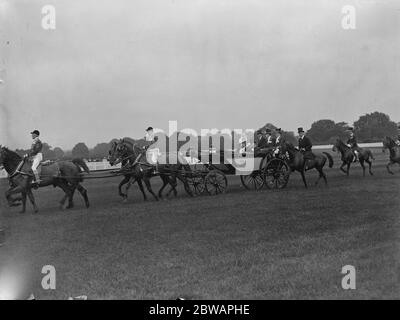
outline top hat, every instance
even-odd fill
[[[41,133],[37,130],[33,130],[31,133],[31,134],[35,134],[39,136],[40,134]]]
[[[281,128],[277,128],[275,131],[278,133],[282,133],[282,129]]]
[[[303,128],[301,127],[298,128],[298,133],[304,133],[305,132]]]
[[[153,130],[153,127],[149,126],[146,130],[147,131]]]
[[[347,130],[353,132],[354,130],[354,128],[352,127],[348,127]]]

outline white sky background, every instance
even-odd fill
[[[51,145],[70,149],[78,142],[85,142],[90,148],[99,142],[107,142],[116,137],[143,137],[145,128],[149,125],[168,130],[168,120],[178,120],[178,128],[257,128],[268,122],[294,132],[300,125],[308,129],[313,121],[326,118],[338,121],[354,122],[361,115],[375,110],[385,112],[395,121],[400,121],[400,67],[400,1],[338,0],[134,0],[0,0],[1,17],[0,78],[5,80],[0,86],[0,144],[28,148],[31,142],[29,132],[33,129],[42,130],[42,139]],[[53,4],[57,12],[56,30],[48,31],[41,29],[42,5]],[[343,5],[354,5],[357,11],[357,30],[344,30],[341,25]]]

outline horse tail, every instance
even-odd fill
[[[332,156],[328,153],[327,152],[323,152],[323,155],[324,153],[327,157],[329,162],[329,168],[332,168],[334,163]]]
[[[82,169],[84,172],[89,173],[90,173],[90,170],[85,162],[82,158],[76,158],[72,160],[72,164],[73,163],[80,169],[78,170]]]
[[[367,150],[367,154],[369,155],[372,160],[376,160],[375,159],[372,152],[369,150]]]

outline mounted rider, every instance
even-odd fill
[[[150,159],[150,163],[154,164],[156,168],[154,172],[156,174],[158,171],[158,163],[159,149],[157,148],[152,148],[150,147],[158,141],[158,137],[156,137],[154,131],[153,127],[149,126],[145,131],[146,131],[145,137],[145,144],[143,148],[146,152],[146,156],[149,161],[149,157]]]
[[[303,155],[305,160],[315,160],[315,156],[312,151],[312,144],[310,139],[305,135],[305,131],[301,126],[298,130],[299,137],[298,142],[298,147],[300,151]],[[307,161],[305,161],[305,170],[308,170]]]
[[[38,168],[40,164],[43,160],[43,155],[41,151],[42,151],[43,145],[40,139],[39,140],[40,132],[37,130],[33,130],[31,133],[32,139],[33,139],[30,151],[26,156],[25,154],[25,158],[30,158],[32,161],[32,165],[31,169],[32,169],[34,175],[34,179],[33,184],[38,185],[39,185],[41,181],[39,175]]]
[[[358,146],[356,137],[354,133],[354,128],[350,127],[347,129],[350,133],[350,134],[349,138],[346,143],[348,147],[350,147],[352,150],[354,154],[354,157],[353,162],[357,162],[359,159],[359,153],[360,151]]]

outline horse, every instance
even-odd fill
[[[162,190],[169,184],[171,188],[167,194],[167,197],[173,191],[175,196],[177,196],[176,185],[177,187],[177,178],[183,182],[186,191],[191,197],[193,195],[187,182],[183,175],[181,173],[182,169],[187,170],[191,170],[188,166],[179,162],[176,164],[159,164],[158,169],[159,173],[154,173],[155,166],[148,163],[145,152],[147,151],[137,145],[123,139],[121,139],[112,143],[108,159],[109,163],[113,166],[119,163],[122,163],[122,171],[127,170],[128,172],[124,175],[124,179],[119,183],[119,194],[125,203],[127,201],[128,191],[131,185],[137,182],[142,193],[145,201],[148,199],[144,191],[142,180],[143,180],[148,191],[152,194],[156,201],[162,198]],[[163,184],[158,193],[158,197],[153,191],[149,179],[155,176],[160,176]],[[125,194],[122,191],[122,186],[126,184]]]
[[[332,149],[332,150],[336,152],[340,152],[341,154],[342,165],[340,166],[340,170],[349,176],[349,172],[350,166],[353,161],[355,156],[354,151],[341,140],[337,139]],[[364,162],[368,163],[369,167],[369,171],[370,175],[373,175],[372,170],[372,164],[371,160],[374,160],[373,154],[370,150],[358,148],[358,159],[361,166],[363,170],[363,175],[365,178],[365,167]],[[348,169],[344,170],[344,168],[346,165]]]
[[[395,174],[390,170],[390,166],[396,163],[400,165],[400,148],[393,139],[387,136],[386,136],[384,140],[383,141],[383,152],[387,149],[388,149],[390,153],[389,162],[386,166],[387,170],[390,174]]]
[[[83,180],[82,174],[82,170],[89,173],[89,169],[83,160],[78,158],[71,161],[57,161],[48,165],[42,165],[41,172],[41,182],[37,187],[44,187],[52,185],[55,187],[59,187],[66,193],[60,202],[61,209],[68,209],[73,207],[73,196],[76,189],[80,192],[85,202],[87,208],[90,206],[87,194],[87,190],[80,184]],[[22,208],[20,213],[25,213],[26,209],[26,198],[28,197],[36,214],[38,210],[32,190],[33,175],[30,161],[26,158],[21,156],[5,147],[0,147],[0,165],[7,171],[9,179],[10,189],[6,191],[5,195],[10,207],[21,205],[20,200],[22,203]],[[67,207],[65,203],[67,199],[69,200]],[[19,197],[12,196],[20,193]]]
[[[308,187],[307,182],[305,178],[305,172],[312,169],[316,169],[319,173],[319,177],[315,183],[317,186],[321,178],[323,178],[326,186],[328,183],[327,178],[325,172],[324,174],[323,168],[328,160],[329,164],[329,168],[332,168],[334,163],[332,156],[328,152],[323,152],[324,155],[315,155],[315,159],[305,159],[304,154],[299,150],[291,143],[287,142],[283,142],[281,146],[281,154],[288,154],[289,161],[288,162],[291,172],[296,171],[300,172],[304,184],[306,188]]]

